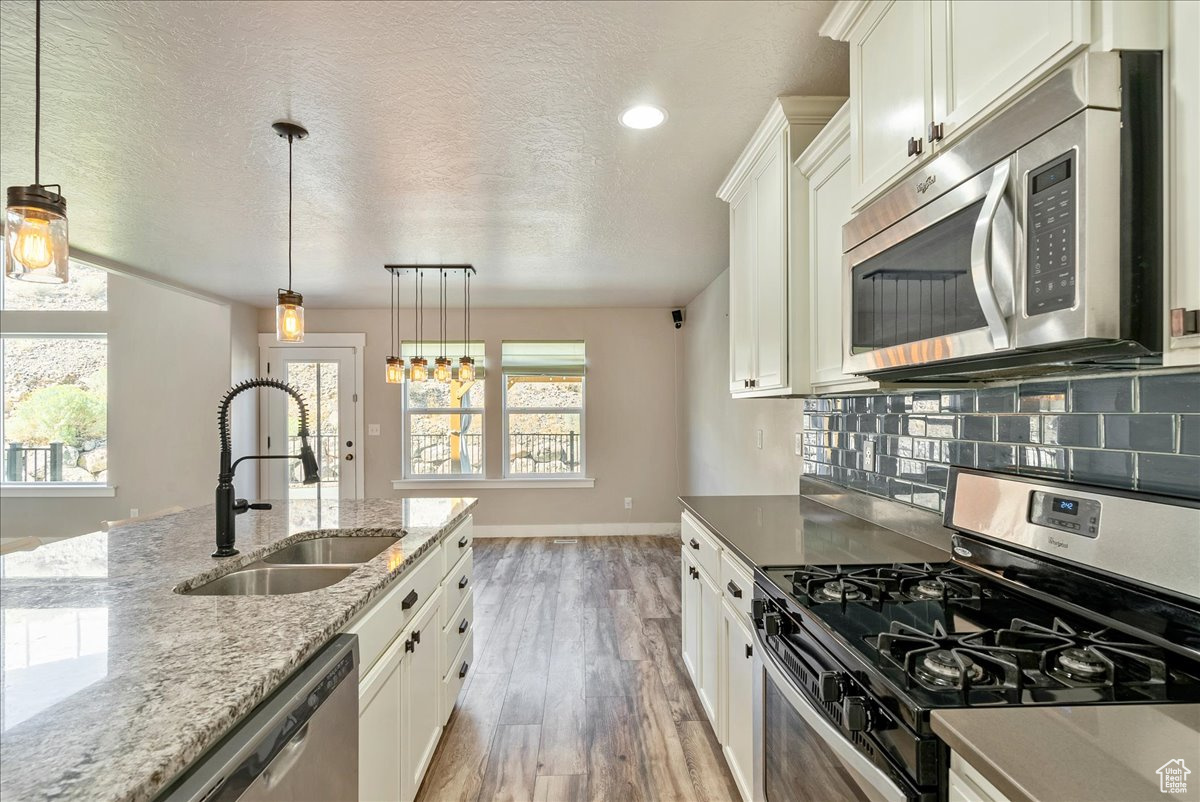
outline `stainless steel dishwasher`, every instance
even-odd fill
[[[159,797],[159,802],[329,802],[358,799],[358,647],[355,635],[339,635],[329,643]]]

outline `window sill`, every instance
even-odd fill
[[[446,490],[453,488],[473,490],[490,489],[581,489],[594,487],[595,479],[588,477],[552,478],[515,477],[502,479],[465,478],[429,479],[410,479],[392,480],[393,490],[410,490],[433,489]]]
[[[117,487],[105,485],[58,483],[39,483],[6,483],[0,484],[0,498],[59,498],[82,497],[115,497]]]

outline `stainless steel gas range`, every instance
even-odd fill
[[[1045,705],[1125,705],[1200,701],[1200,503],[1011,475],[955,468],[950,479],[944,523],[954,531],[952,561],[938,564],[764,566],[757,570],[753,614],[755,633],[755,754],[760,802],[843,799],[945,801],[950,750],[930,728],[931,711],[954,708]]]

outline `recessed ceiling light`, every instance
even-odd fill
[[[666,111],[656,106],[650,105],[636,105],[625,110],[619,117],[620,122],[623,126],[633,129],[647,129],[659,126],[667,119]]]

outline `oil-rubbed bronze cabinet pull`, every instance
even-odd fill
[[[469,662],[463,662],[459,672],[459,678],[465,677],[469,667]]]
[[[467,537],[463,536],[458,542],[458,546],[460,549],[465,548],[469,541]]]
[[[695,550],[699,550],[700,545],[696,539],[693,538],[689,540],[689,545]]]
[[[740,588],[733,582],[729,581],[727,584],[727,588],[731,594],[735,598],[741,598],[743,594]]]
[[[468,578],[465,574],[460,580],[458,584],[458,589],[462,589],[466,587],[468,583]]]
[[[417,601],[419,597],[417,592],[413,590],[403,599],[401,604],[402,610],[410,609]]]
[[[460,624],[458,628],[458,633],[465,633],[469,626],[469,622],[465,617]]]

